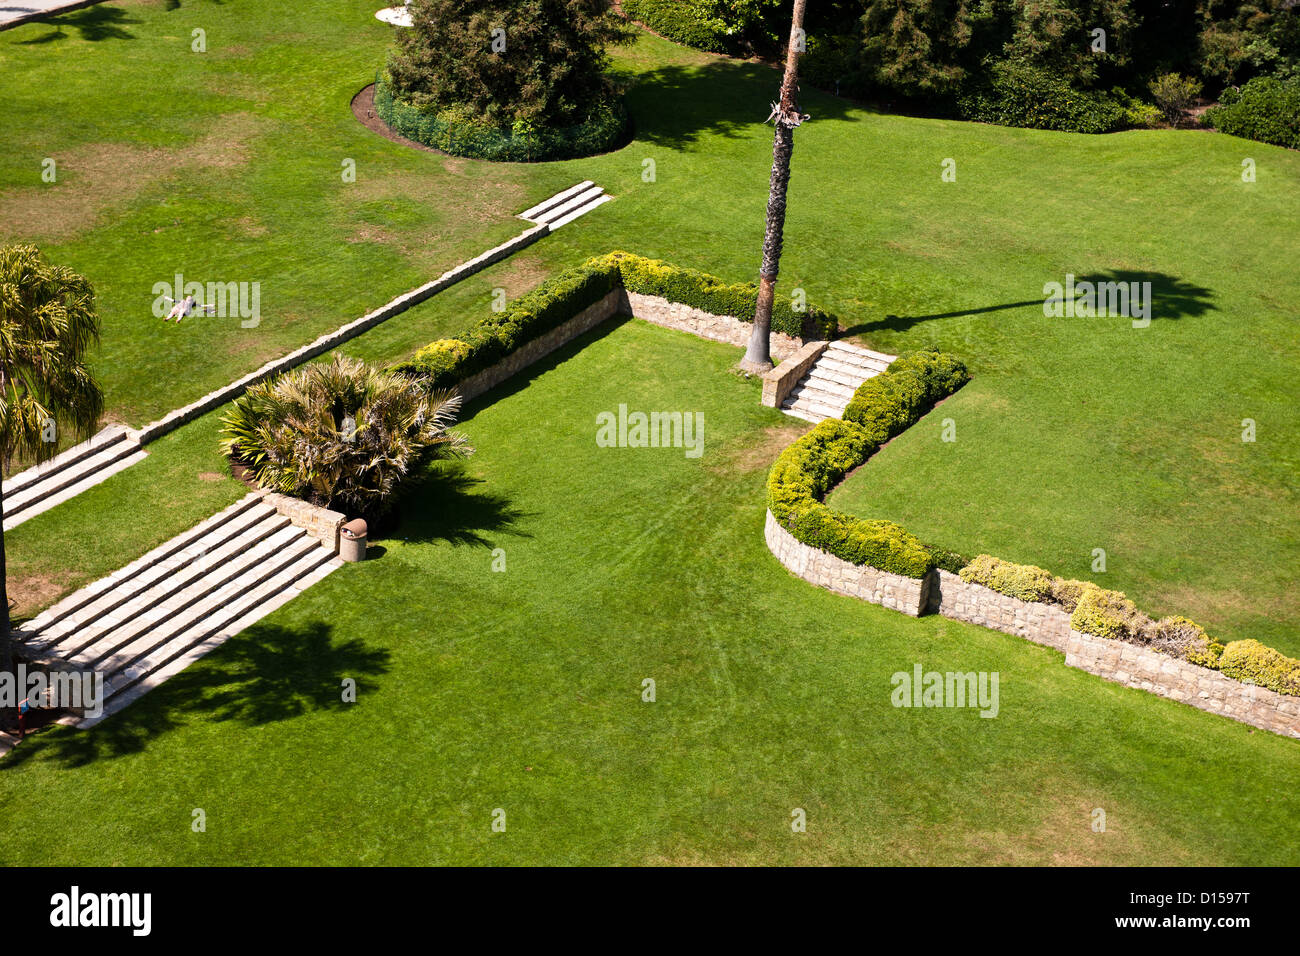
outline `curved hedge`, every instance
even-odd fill
[[[642,294],[654,295],[717,314],[752,322],[757,288],[753,283],[727,283],[715,276],[619,251],[593,258],[544,282],[541,286],[513,301],[503,312],[491,313],[455,338],[438,340],[418,350],[411,360],[391,367],[402,374],[427,378],[433,387],[446,388],[497,363],[525,343],[557,327],[619,287]],[[810,305],[804,313],[795,313],[788,304],[778,303],[773,312],[772,330],[799,337],[804,329],[827,339],[839,329],[836,316]]]
[[[453,155],[494,161],[531,162],[577,158],[611,151],[623,143],[628,130],[628,115],[621,101],[596,105],[583,123],[559,129],[533,128],[505,129],[484,123],[481,117],[466,110],[450,109],[433,114],[424,112],[396,97],[381,75],[375,83],[374,102],[377,115],[394,130],[415,141]]]
[[[956,556],[930,548],[895,522],[864,519],[834,511],[821,500],[847,473],[867,460],[880,446],[924,415],[935,402],[960,388],[969,378],[965,365],[955,358],[932,349],[901,356],[886,371],[863,384],[852,399],[844,420],[826,419],[784,450],[770,470],[767,484],[768,506],[775,519],[799,541],[854,563],[913,578],[922,578],[937,566],[949,566]]]

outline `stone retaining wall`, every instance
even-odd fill
[[[769,510],[766,517],[765,537],[770,550],[787,569],[808,582],[838,593],[859,598],[897,610],[914,617],[919,616],[926,606],[929,578],[923,580],[911,578],[852,563],[801,542],[781,526]]]
[[[615,290],[561,325],[522,345],[499,362],[485,370],[462,380],[457,387],[463,398],[467,401],[488,391],[575,338],[589,331],[619,312],[622,304],[622,290]]]
[[[944,570],[937,570],[933,574],[927,610],[951,618],[976,624],[1024,638],[1065,652],[1070,636],[1070,614],[1059,606],[1025,601],[1003,594],[981,585],[964,581],[957,575]]]
[[[263,496],[265,501],[275,507],[278,513],[287,517],[293,525],[303,529],[336,554],[339,550],[339,530],[346,519],[344,514],[326,509],[303,500],[276,493],[267,493]]]
[[[764,374],[761,404],[768,407],[778,408],[800,380],[818,360],[829,344],[827,341],[812,341],[805,344],[795,352],[782,360],[775,368]]]
[[[1263,729],[1294,738],[1300,738],[1300,698],[1279,694],[1267,688],[1243,683],[1217,672],[1140,646],[1081,633],[1071,630],[1065,652],[1065,663],[1125,686],[1144,690]]]
[[[744,347],[748,344],[753,324],[730,316],[719,316],[659,297],[624,291],[620,311],[665,327],[687,332],[709,340]],[[773,331],[770,335],[772,355],[782,359],[797,352],[804,344],[803,340]]]

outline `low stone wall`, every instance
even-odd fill
[[[778,408],[796,385],[816,362],[829,345],[828,341],[811,341],[783,360],[774,368],[763,376],[763,386],[761,404],[768,407]]]
[[[1064,652],[1071,635],[1070,614],[1059,606],[1025,601],[1003,594],[981,585],[964,581],[957,575],[944,570],[938,570],[933,573],[927,610],[951,618],[976,624],[1024,638]]]
[[[615,290],[561,325],[526,343],[496,364],[463,380],[457,387],[463,398],[468,400],[483,394],[567,343],[594,328],[620,311],[622,300],[622,290]]]
[[[855,597],[897,610],[914,617],[919,616],[926,606],[929,578],[922,580],[897,575],[866,566],[857,565],[800,542],[781,526],[769,510],[766,517],[765,536],[769,549],[788,570],[811,583],[835,592]]]
[[[1139,646],[1085,634],[1071,630],[1065,652],[1065,663],[1125,686],[1144,690],[1263,729],[1294,738],[1300,738],[1300,698],[1279,694],[1269,689],[1240,682],[1215,671]]]
[[[661,326],[687,332],[709,340],[744,347],[748,344],[753,324],[730,316],[719,316],[659,297],[624,291],[621,311]],[[804,340],[772,331],[770,338],[772,355],[782,359],[797,352],[804,344]]]
[[[302,500],[277,493],[266,493],[263,500],[275,507],[277,512],[287,517],[293,525],[303,529],[337,554],[339,550],[339,530],[346,519],[344,514],[326,509]]]

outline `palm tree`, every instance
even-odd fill
[[[462,399],[455,392],[430,390],[424,382],[382,370],[339,354],[333,360],[306,366],[250,387],[222,421],[225,452],[237,455],[262,487],[376,519],[391,509],[398,486],[434,458],[461,456],[472,451],[461,434],[448,430],[459,414]]]
[[[87,279],[67,268],[46,263],[35,245],[0,246],[0,462],[6,475],[15,459],[42,461],[56,453],[58,425],[84,438],[92,434],[103,411],[103,395],[84,360],[88,347],[98,343],[100,327],[92,287]],[[12,669],[11,631],[5,571],[3,499],[0,495],[0,656],[0,670]]]
[[[769,341],[772,310],[783,242],[783,232],[793,141],[793,130],[809,117],[799,113],[795,99],[797,87],[797,62],[802,45],[802,26],[806,0],[795,0],[784,76],[778,102],[773,103],[770,118],[775,123],[775,134],[759,288],[751,337],[740,367],[748,371],[761,373],[772,366]]]

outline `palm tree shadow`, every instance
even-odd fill
[[[1172,321],[1201,315],[1218,309],[1213,303],[1214,294],[1212,290],[1163,273],[1114,270],[1108,272],[1077,276],[1074,283],[1091,282],[1096,287],[1104,283],[1150,283],[1141,287],[1145,301],[1150,305],[1150,319]],[[849,336],[884,330],[901,332],[927,321],[964,317],[1033,306],[1043,307],[1047,295],[1032,299],[928,314],[901,316],[890,314],[881,319],[858,323],[842,330],[841,335]],[[1068,321],[1088,321],[1088,317],[1080,316]],[[1098,316],[1098,321],[1104,321],[1107,316]]]
[[[55,32],[28,40],[20,41],[20,45],[31,45],[42,44],[65,38],[68,34],[62,32],[65,26],[78,30],[81,39],[94,42],[106,39],[134,40],[136,36],[122,28],[127,25],[138,24],[143,21],[131,18],[122,8],[98,5],[64,14],[43,19],[37,22],[54,26]]]
[[[456,546],[492,547],[492,541],[486,535],[493,533],[503,533],[523,537],[531,537],[517,526],[520,521],[530,516],[512,505],[508,497],[497,492],[482,490],[487,480],[468,475],[466,463],[456,461],[438,463],[402,498],[400,524],[388,537],[399,536],[404,540],[422,542],[444,541]]]
[[[250,728],[301,717],[307,713],[353,706],[343,700],[343,681],[354,680],[358,699],[379,687],[376,678],[389,670],[390,651],[368,647],[361,639],[335,640],[331,624],[317,620],[296,627],[258,622],[158,688],[87,731],[59,728],[27,738],[0,765],[0,770],[40,758],[51,759],[70,768],[144,751],[147,744],[201,716]]]

